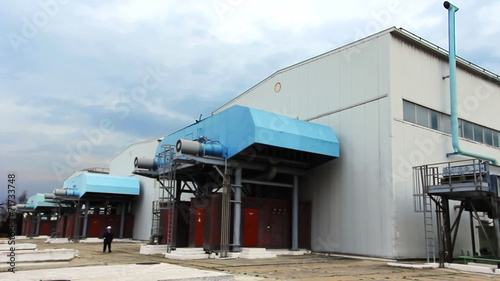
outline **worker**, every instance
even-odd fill
[[[108,249],[108,253],[111,253],[111,244],[113,240],[113,234],[111,230],[111,226],[108,226],[105,232],[104,233],[103,238],[104,236],[103,247],[103,254],[106,250],[106,246]]]

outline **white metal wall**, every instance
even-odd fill
[[[311,171],[309,175],[301,181],[301,195],[303,200],[312,200],[312,250],[320,252],[335,252],[364,255],[391,257],[395,255],[393,242],[396,238],[394,228],[394,201],[391,177],[385,177],[385,173],[391,169],[391,157],[390,144],[391,132],[389,91],[390,91],[389,47],[391,38],[389,33],[383,32],[366,39],[279,71],[253,88],[224,106],[222,109],[234,104],[238,104],[331,126],[335,131],[339,139],[341,151],[339,158]],[[277,82],[281,83],[281,90],[276,93],[274,89]]]
[[[158,188],[155,180],[140,176],[133,176],[138,178],[140,183],[140,194],[134,201],[133,205],[134,207],[132,212],[135,216],[134,223],[133,238],[140,240],[148,240],[151,233],[152,209],[152,201],[158,198]],[[116,156],[110,160],[110,175],[131,176],[134,169],[134,161],[135,157],[154,157],[158,143],[157,139],[153,139],[133,144],[129,146]]]
[[[442,133],[403,121],[403,99],[407,100],[444,113],[450,114],[449,96],[449,80],[442,77],[449,74],[448,64],[446,60],[414,46],[399,39],[395,38],[391,42],[391,79],[392,125],[393,129],[392,146],[392,157],[393,167],[392,176],[394,184],[396,223],[396,236],[395,245],[398,257],[412,257],[425,255],[423,232],[423,214],[413,212],[413,200],[411,167],[424,164],[429,164],[464,159],[468,159],[463,156],[454,156],[447,158],[446,153],[452,152],[451,138],[449,134]],[[498,109],[500,102],[500,87],[479,76],[470,73],[459,67],[457,71],[458,105],[460,118],[495,129],[500,131],[500,113]],[[460,144],[463,149],[491,155],[500,160],[500,149],[460,138]],[[461,222],[461,226],[454,254],[459,254],[461,248],[471,250],[469,220],[466,214]],[[452,220],[456,216],[457,210],[451,209]],[[451,207],[459,202],[450,203]]]

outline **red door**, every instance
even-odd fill
[[[87,233],[87,237],[101,237],[101,231],[104,232],[104,228],[106,227],[102,227],[98,215],[89,215],[88,218]]]
[[[245,209],[243,210],[244,214],[244,218],[243,241],[243,246],[248,247],[257,247],[258,243],[258,232],[259,220],[258,209]]]
[[[195,247],[202,247],[203,245],[204,224],[204,209],[202,208],[196,208],[195,227]]]

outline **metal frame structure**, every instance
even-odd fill
[[[494,222],[497,242],[500,238],[500,207],[499,190],[500,167],[491,164],[487,161],[476,159],[441,163],[413,167],[414,195],[415,211],[424,213],[425,244],[426,243],[427,262],[435,260],[435,238],[438,242],[440,267],[446,262],[453,262],[454,249],[463,210],[470,212],[473,256],[476,252],[474,237],[473,219],[479,220],[479,212],[485,212]],[[458,214],[452,223],[450,215],[450,201],[459,201]],[[432,218],[432,210],[431,201],[435,206],[437,236],[434,233],[434,222]],[[496,259],[500,258],[500,249],[491,249]],[[491,242],[481,222],[478,222],[486,238]]]
[[[255,144],[231,159],[204,155],[196,155],[177,153],[172,153],[172,146],[162,147],[163,151],[156,156],[158,165],[158,169],[143,169],[136,167],[134,174],[155,178],[164,186],[161,182],[165,179],[174,180],[168,175],[175,175],[176,194],[168,193],[167,197],[158,200],[168,200],[179,201],[182,193],[191,193],[198,198],[207,197],[215,193],[222,193],[221,244],[220,257],[226,257],[229,251],[234,252],[240,252],[241,199],[243,194],[248,195],[262,195],[263,187],[276,187],[289,189],[292,201],[292,250],[298,250],[298,200],[299,176],[303,176],[311,166],[305,154],[297,151],[286,151]],[[175,238],[164,241],[169,250],[175,249]],[[175,237],[176,225],[173,221],[169,220],[169,230]],[[169,204],[173,209],[173,213],[177,213],[177,205],[173,202]],[[153,209],[154,220],[158,218],[159,211]],[[230,243],[230,228],[233,223],[232,243]],[[152,239],[158,242],[157,235],[152,231]],[[231,219],[231,202],[233,206],[233,216]],[[268,155],[270,150],[274,155]],[[166,154],[171,155],[165,159]],[[153,223],[153,228],[157,225]]]

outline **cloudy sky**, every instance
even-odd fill
[[[333,49],[392,26],[402,27],[442,47],[447,47],[447,13],[440,0],[409,1],[398,0],[348,1],[306,0],[186,0],[182,1],[138,0],[87,0],[3,0],[0,12],[0,121],[0,178],[3,182],[0,198],[6,198],[7,173],[16,172],[18,194],[25,190],[31,195],[37,192],[49,192],[62,186],[62,181],[75,170],[90,167],[107,167],[109,159],[134,142],[166,135],[193,122],[201,116],[206,117],[218,107],[279,69]],[[496,73],[500,73],[500,34],[499,1],[455,0],[454,4],[461,9],[457,14],[457,49],[460,56]]]

